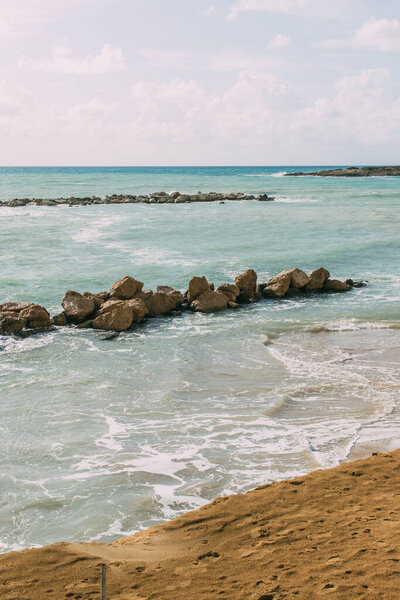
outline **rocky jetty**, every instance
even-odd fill
[[[400,176],[400,166],[377,166],[373,167],[368,166],[364,167],[351,167],[344,169],[323,170],[312,172],[302,172],[288,173],[284,176],[310,176],[333,177],[360,177],[383,176]]]
[[[331,278],[328,270],[321,267],[308,274],[298,268],[283,271],[264,283],[257,283],[257,274],[253,269],[249,269],[236,277],[234,282],[223,283],[216,288],[205,276],[196,276],[191,279],[187,289],[184,293],[169,286],[161,285],[154,291],[143,288],[143,283],[130,276],[126,276],[112,285],[109,291],[81,293],[70,289],[66,292],[61,302],[63,311],[51,317],[45,308],[37,304],[26,302],[6,302],[0,305],[0,335],[18,335],[25,337],[33,333],[46,331],[62,326],[71,326],[116,332],[129,330],[145,319],[168,315],[176,316],[187,310],[205,313],[236,309],[241,305],[253,303],[264,299],[280,299],[297,295],[310,295],[316,293],[325,293],[346,292],[355,287],[363,287],[366,282],[349,280],[343,281]]]
[[[0,201],[0,206],[11,207],[38,206],[82,206],[104,204],[134,204],[138,203],[151,204],[177,204],[201,202],[217,202],[224,203],[230,201],[249,201],[253,200],[262,201],[273,201],[275,198],[265,193],[256,195],[237,192],[238,193],[228,193],[214,192],[191,194],[183,194],[177,191],[168,193],[162,191],[145,195],[138,195],[124,194],[99,197],[95,196],[87,197],[76,197],[47,199],[39,198],[18,198],[7,201]]]

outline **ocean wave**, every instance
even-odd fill
[[[275,172],[269,173],[247,174],[243,174],[244,177],[283,177],[288,173],[285,171],[279,171]]]
[[[317,203],[318,201],[317,199],[305,198],[292,198],[284,196],[279,196],[275,198],[275,203]]]

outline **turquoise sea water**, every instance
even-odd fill
[[[65,329],[24,340],[0,337],[0,550],[4,551],[64,540],[109,540],[172,517],[222,494],[244,491],[265,482],[289,477],[377,449],[399,447],[400,331],[400,181],[396,178],[343,179],[281,176],[295,167],[149,168],[0,168],[0,199],[138,193],[165,190],[266,192],[276,197],[275,203],[241,202],[207,204],[0,208],[0,300],[31,300],[46,305],[54,314],[66,289],[101,291],[128,273],[151,287],[165,283],[184,290],[193,275],[204,275],[216,284],[228,281],[247,268],[255,268],[261,282],[285,268],[296,266],[308,270],[324,265],[335,277],[368,279],[368,286],[345,294],[262,302],[233,312],[154,319],[111,341],[103,341],[95,331]]]

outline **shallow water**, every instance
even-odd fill
[[[24,340],[0,338],[0,550],[4,551],[62,540],[109,540],[177,515],[222,494],[247,490],[259,484],[326,467],[371,448],[386,449],[399,446],[400,278],[399,211],[400,185],[396,178],[352,180],[280,177],[286,167],[271,168],[0,170],[0,199],[157,191],[177,189],[183,192],[218,190],[269,193],[278,197],[274,203],[244,202],[168,206],[136,205],[61,207],[0,208],[0,300],[33,300],[57,311],[65,289],[100,291],[127,273],[145,282],[145,288],[165,283],[184,290],[195,273],[219,284],[252,266],[261,281],[287,267],[327,267],[334,276],[367,279],[370,285],[345,294],[262,302],[233,312],[154,319],[111,341],[101,340],[98,332],[66,329]]]

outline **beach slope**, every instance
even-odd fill
[[[315,471],[301,478],[263,486],[245,494],[216,499],[212,503],[172,521],[110,544],[62,543],[38,549],[26,550],[0,556],[0,597],[4,600],[28,600],[94,599],[99,597],[100,563],[107,565],[107,600],[175,599],[180,600],[226,598],[230,600],[249,599],[260,600],[333,598],[343,600],[399,600],[400,589],[400,450],[341,465],[333,469]]]

